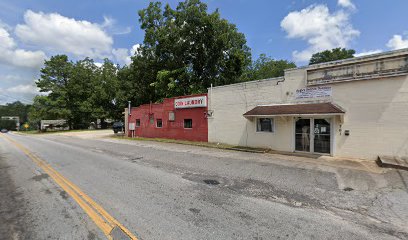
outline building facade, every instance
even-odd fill
[[[127,109],[125,110],[125,114],[128,115],[125,122],[126,127],[126,135],[130,137],[164,138],[194,141],[201,141],[208,142],[207,105],[207,94],[198,94],[196,95],[184,96],[180,97],[164,99],[163,103],[145,104],[131,109],[130,116]]]
[[[341,157],[370,159],[375,160],[379,155],[408,156],[408,49],[396,51],[286,70],[284,77],[222,86],[209,89],[209,111],[212,115],[208,120],[208,141],[244,146],[269,148],[277,151],[315,153]]]

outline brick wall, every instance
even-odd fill
[[[140,127],[136,127],[135,136],[151,138],[165,138],[194,141],[201,141],[208,142],[208,125],[206,115],[207,107],[203,107],[180,109],[175,109],[174,104],[174,99],[180,98],[202,96],[208,96],[205,94],[200,94],[196,95],[186,96],[166,99],[161,103],[146,104],[138,107],[132,108],[129,120],[130,123],[136,123],[136,119],[140,119]],[[192,119],[192,129],[184,128],[184,119]],[[169,120],[169,112],[174,112],[175,118],[174,122]],[[162,119],[162,128],[157,128],[157,120]],[[131,137],[131,131],[129,131],[128,136]]]

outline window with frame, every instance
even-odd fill
[[[140,119],[136,119],[136,127],[140,127]]]
[[[192,127],[192,119],[184,119],[184,128],[191,129]]]
[[[156,127],[158,128],[162,128],[162,119],[156,119]]]
[[[257,132],[274,132],[274,119],[272,118],[257,118]]]

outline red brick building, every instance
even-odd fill
[[[129,137],[165,138],[185,140],[196,141],[203,141],[207,143],[208,139],[207,104],[207,94],[196,94],[198,95],[193,95],[164,99],[163,103],[144,104],[138,107],[131,108],[131,114],[128,120],[128,130],[127,132]]]

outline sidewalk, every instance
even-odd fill
[[[199,148],[212,148],[227,152],[236,152],[235,157],[238,157],[239,153],[242,153],[240,157],[241,159],[244,155],[248,159],[255,158],[258,160],[272,160],[276,163],[283,165],[295,165],[300,167],[304,167],[304,164],[314,165],[318,168],[324,166],[329,167],[363,171],[378,174],[384,173],[389,170],[379,167],[375,161],[360,159],[344,158],[318,155],[314,154],[296,153],[274,151],[267,149],[232,146],[229,145],[203,142],[194,142],[169,139],[147,138],[130,138],[110,135],[109,139],[115,139],[121,142],[126,142],[130,144],[140,145],[141,144],[145,146],[149,145],[153,147],[159,144],[161,148],[166,147],[171,147],[171,151],[176,149],[170,146],[177,144],[180,151],[186,150],[191,151],[191,146]]]

